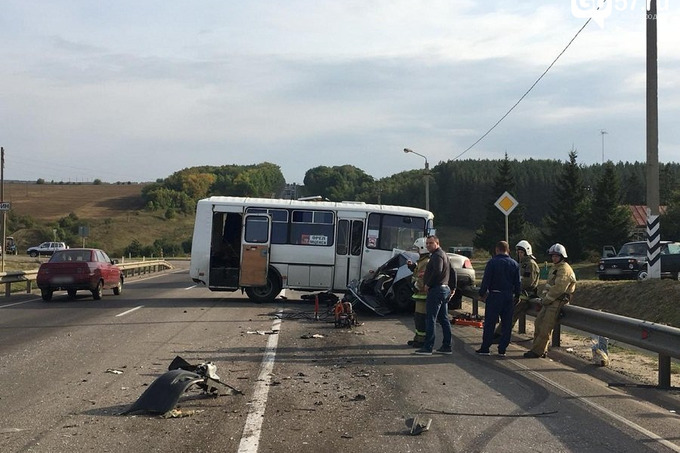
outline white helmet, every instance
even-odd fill
[[[563,258],[567,258],[567,253],[566,249],[562,244],[556,243],[549,248],[548,253],[550,255],[554,255],[554,254],[563,256],[561,257]]]
[[[525,240],[522,240],[517,243],[516,248],[520,248],[524,250],[527,256],[532,256],[532,250],[531,246],[529,242]]]
[[[426,238],[422,237],[416,239],[413,245],[414,249],[417,249],[419,254],[424,255],[422,254],[427,254],[430,252],[427,250],[426,243]]]

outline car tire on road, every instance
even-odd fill
[[[52,300],[53,291],[45,289],[46,290],[41,290],[41,296],[44,301],[48,302]]]
[[[98,300],[102,299],[103,293],[103,284],[101,280],[100,280],[97,285],[95,289],[92,291],[92,295],[94,300]]]
[[[395,284],[393,303],[397,310],[404,312],[413,312],[415,308],[415,303],[412,298],[413,292],[409,284],[405,281],[401,281]]]
[[[119,295],[122,293],[123,289],[123,281],[122,276],[119,280],[118,284],[113,289],[113,294],[115,295]]]
[[[68,292],[67,293],[69,298],[74,299],[76,296],[77,292],[78,291],[74,289],[70,289],[66,291]]]

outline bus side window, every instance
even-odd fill
[[[338,228],[336,250],[336,255],[348,255],[349,231],[349,220],[340,220],[338,223]]]
[[[351,249],[351,255],[357,256],[361,255],[363,234],[363,221],[356,220],[352,222],[351,241],[350,239]]]

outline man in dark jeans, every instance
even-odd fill
[[[500,316],[502,329],[498,347],[498,355],[505,356],[507,347],[511,338],[513,309],[514,302],[519,298],[521,286],[519,264],[509,256],[509,244],[505,241],[499,241],[495,248],[495,255],[487,262],[479,292],[480,296],[485,304],[485,311],[482,346],[475,353],[482,355],[490,355],[489,349],[493,340],[493,333]]]
[[[432,355],[435,341],[435,323],[439,322],[442,328],[443,335],[442,346],[436,352],[442,354],[452,355],[451,343],[452,339],[451,326],[448,316],[448,299],[452,291],[448,287],[450,267],[448,256],[439,246],[439,239],[435,236],[428,236],[426,240],[426,246],[430,254],[430,260],[426,267],[424,277],[424,288],[427,292],[426,305],[426,337],[422,348],[417,350],[414,354],[425,355]]]

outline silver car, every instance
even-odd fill
[[[454,295],[449,303],[449,308],[454,309],[461,308],[463,295],[461,290],[465,288],[474,287],[476,278],[475,271],[471,263],[470,259],[466,256],[454,253],[447,253],[452,268],[456,271],[457,277],[457,286],[458,290]]]

